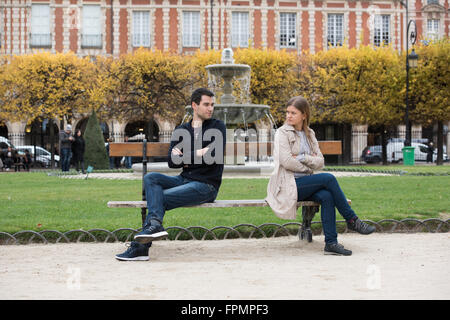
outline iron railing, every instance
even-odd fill
[[[52,46],[52,34],[50,33],[38,34],[34,33],[30,33],[30,47],[33,48],[51,48]]]
[[[302,224],[297,222],[291,222],[286,224],[266,223],[258,226],[251,224],[240,224],[232,227],[224,226],[217,226],[210,229],[200,226],[193,226],[185,228],[178,226],[167,227],[168,237],[169,240],[216,240],[262,238],[272,238],[284,236],[294,236],[299,234]],[[20,231],[12,234],[5,232],[0,232],[0,244],[7,245],[15,244],[48,243],[52,243],[109,242],[127,242],[132,240],[134,236],[141,229],[123,228],[112,231],[101,229],[93,229],[87,230],[79,229],[63,232],[55,230],[44,230],[40,231],[26,230]],[[364,221],[376,227],[376,233],[415,233],[419,232],[440,233],[445,233],[450,231],[450,219],[444,220],[433,218],[424,220],[412,219],[403,219],[404,220],[385,219],[377,222],[366,220]],[[353,233],[353,231],[349,231],[345,221],[337,221],[337,229],[338,233]],[[317,221],[313,221],[311,227],[313,234],[318,235],[322,234],[321,222]]]

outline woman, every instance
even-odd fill
[[[321,217],[325,240],[324,254],[349,255],[353,253],[337,242],[335,207],[345,219],[349,229],[364,234],[370,234],[376,229],[361,221],[348,204],[347,200],[336,179],[332,174],[327,173],[313,174],[315,170],[323,169],[324,159],[313,130],[309,128],[310,112],[309,105],[305,98],[299,96],[291,99],[287,102],[286,120],[285,124],[277,130],[274,141],[274,153],[275,167],[268,184],[266,200],[276,215],[284,219],[295,219],[297,210],[296,202],[306,200],[316,201],[321,204]]]
[[[78,129],[75,134],[73,143],[72,144],[72,149],[73,157],[77,172],[79,172],[80,163],[81,165],[82,173],[84,174],[85,173],[84,164],[85,141],[84,140],[80,129]]]

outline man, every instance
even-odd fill
[[[72,142],[74,139],[72,135],[71,134],[72,130],[72,126],[68,124],[65,129],[65,131],[61,130],[59,134],[61,163],[61,168],[63,172],[65,171],[69,171],[70,167],[71,151],[71,146]]]
[[[149,173],[144,177],[144,184],[148,213],[142,231],[136,234],[130,246],[124,253],[116,255],[116,260],[149,260],[148,251],[153,241],[165,238],[168,234],[162,226],[165,211],[183,206],[200,204],[214,201],[220,188],[223,173],[226,129],[222,121],[212,118],[214,107],[214,94],[207,89],[201,88],[194,91],[191,97],[191,104],[193,111],[193,116],[192,120],[177,127],[173,132],[168,155],[169,157],[168,164],[170,168],[182,168],[181,174],[177,176],[169,176],[155,172]]]

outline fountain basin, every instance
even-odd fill
[[[274,168],[274,163],[269,161],[265,162],[257,162],[245,163],[245,165],[224,165],[223,177],[241,177],[266,178],[270,176]],[[169,168],[167,162],[152,162],[147,164],[147,172],[157,172],[168,175],[177,175],[181,173],[182,169],[175,169]],[[142,175],[143,167],[143,163],[136,163],[132,165],[133,173],[137,175]]]
[[[254,122],[258,120],[267,116],[270,112],[270,108],[268,105],[250,104],[216,104],[214,108],[213,118],[221,120],[226,124],[241,124]],[[186,112],[192,115],[192,106],[186,106]]]
[[[213,64],[205,67],[209,74],[217,77],[226,78],[240,78],[246,75],[250,72],[250,67],[249,65],[239,64]]]

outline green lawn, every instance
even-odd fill
[[[329,166],[325,168],[331,171],[337,170],[340,171],[357,171],[382,172],[399,173],[409,175],[414,175],[421,174],[425,175],[428,174],[441,175],[446,174],[450,175],[450,166],[447,162],[445,165],[438,166],[434,165],[427,165],[423,163],[419,163],[413,166],[408,166],[399,164],[379,165],[365,165],[361,166],[357,165],[349,166]]]
[[[121,228],[139,229],[141,225],[139,209],[107,208],[106,203],[110,200],[141,200],[141,181],[90,179],[64,179],[57,176],[49,176],[45,173],[35,173],[8,173],[0,174],[0,231],[11,233],[23,230],[57,230],[63,232],[75,229],[89,230],[95,228],[114,230]],[[449,219],[450,209],[450,176],[422,176],[396,175],[398,176],[356,177],[344,177],[338,179],[346,196],[352,200],[352,207],[361,218],[372,220],[415,218],[421,220],[431,218]],[[180,208],[167,213],[164,222],[165,226],[202,226],[208,228],[216,226],[234,226],[244,223],[258,225],[271,222],[283,224],[291,221],[278,219],[269,208],[240,208],[194,209]],[[218,199],[261,199],[265,197],[268,179],[224,179]],[[342,220],[341,216],[337,213],[337,219]],[[320,215],[316,215],[316,220],[320,220]],[[295,222],[301,222],[300,216]]]

